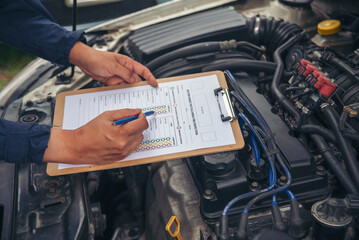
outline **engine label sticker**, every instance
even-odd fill
[[[76,95],[66,96],[65,103],[63,125],[63,129],[72,130],[84,125],[105,111],[127,108],[141,108],[143,112],[150,111],[155,111],[154,117],[149,122],[149,128],[143,132],[144,136],[144,140],[131,155],[122,161],[144,158],[172,153],[188,151],[204,148],[235,144],[235,139],[229,122],[222,122],[220,115],[220,111],[213,90],[219,87],[218,79],[216,75],[212,75],[177,81],[160,83],[158,88],[154,88],[150,86],[142,86],[130,88],[111,90],[102,92],[88,93]],[[67,168],[86,165],[59,164],[59,169]]]

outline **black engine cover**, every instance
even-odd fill
[[[245,148],[237,153],[232,155],[232,162],[228,159],[227,154],[223,153],[225,155],[195,157],[188,160],[187,163],[194,179],[198,190],[201,195],[201,212],[207,221],[213,221],[218,220],[226,204],[235,197],[248,192],[266,187],[265,181],[257,181],[250,177],[250,161],[254,158],[248,153],[251,151]],[[326,173],[317,169],[311,154],[298,139],[290,135],[290,130],[284,121],[277,115],[271,111],[272,107],[265,97],[257,92],[257,86],[248,78],[240,78],[239,85],[258,110],[262,115],[272,130],[278,147],[285,158],[293,178],[293,182],[290,189],[301,203],[308,202],[314,202],[327,196],[330,190],[328,186]],[[244,199],[232,207],[230,213],[239,213],[250,199]],[[271,203],[271,198],[257,204],[252,208],[258,210],[268,208]],[[284,194],[278,196],[278,204],[284,204],[289,202],[289,198]],[[280,168],[278,168],[278,173],[282,173]],[[213,169],[217,166],[217,170]]]

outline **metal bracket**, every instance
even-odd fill
[[[214,90],[214,93],[216,97],[218,105],[221,115],[220,115],[223,122],[226,121],[232,121],[236,119],[234,111],[230,100],[229,93],[228,89],[224,89],[220,87]],[[227,116],[225,116],[222,110],[221,103],[220,105],[219,94],[217,93],[221,93],[227,114]]]

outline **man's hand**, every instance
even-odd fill
[[[151,86],[155,87],[159,86],[155,78],[148,68],[126,56],[120,54],[109,52],[98,51],[88,46],[81,42],[77,42],[71,50],[69,57],[70,63],[71,63],[77,66],[86,74],[95,79],[108,85],[112,85],[119,84],[124,82],[129,83],[133,83],[141,81],[139,75],[148,81]]]
[[[141,109],[125,109],[105,112],[85,125],[75,130],[70,130],[52,129],[48,146],[45,152],[43,162],[56,162],[76,164],[102,164],[111,163],[123,159],[133,152],[136,148],[143,140],[142,132],[148,128],[148,123],[143,113],[141,113]],[[122,125],[114,126],[113,121],[140,114],[137,119]]]

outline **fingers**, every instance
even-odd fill
[[[115,53],[105,52],[95,50],[81,43],[76,43],[70,53],[70,62],[74,64],[79,67],[85,73],[89,76],[101,82],[107,82],[108,85],[112,85],[121,83],[124,81],[128,83],[133,83],[141,81],[139,75],[146,79],[151,86],[155,87],[159,86],[155,78],[148,68],[128,57],[127,56]]]
[[[135,138],[133,142],[129,145],[127,153],[125,154],[124,158],[126,157],[136,150],[136,148],[140,145],[144,138],[145,137],[141,134],[136,138]]]
[[[117,127],[117,131],[120,135],[131,136],[142,134],[143,131],[148,128],[148,123],[144,114],[143,114],[141,109],[123,109],[121,110],[109,111],[104,113],[104,114],[109,121],[113,122],[122,119],[138,115],[138,119],[133,120],[127,123],[116,126]]]
[[[114,160],[120,160],[126,157],[135,151],[136,147],[143,141],[144,137],[142,133],[146,126],[139,124],[134,125],[135,121],[139,122],[143,122],[147,123],[146,119],[140,119],[129,122],[133,125],[131,127],[129,123],[116,127],[118,131],[116,133],[110,148],[109,149],[109,154],[110,152],[109,158],[111,155]]]
[[[140,77],[136,74],[132,74],[132,75],[129,81],[125,81],[123,78],[116,76],[110,77],[106,82],[106,84],[110,86],[111,85],[116,85],[126,82],[131,83],[140,82],[142,81]]]
[[[140,145],[144,138],[142,134],[141,134],[132,140],[126,147],[125,151],[122,151],[120,154],[118,151],[108,154],[101,159],[102,160],[96,163],[97,164],[105,164],[121,160],[125,158],[135,151],[138,146]]]
[[[111,78],[113,77],[117,77],[123,79],[125,82],[130,83],[135,83],[136,79],[133,76],[132,72],[128,69],[122,65],[117,64],[114,68],[114,76],[111,76]],[[109,86],[108,82],[107,83]]]
[[[132,121],[125,124],[124,123],[124,127],[126,125],[127,130],[129,130],[129,135],[135,135],[142,134],[143,131],[147,129],[149,125],[148,124],[147,120],[144,114],[142,112],[137,119]]]
[[[58,159],[66,163],[91,163],[100,164],[112,162],[120,160],[126,157],[133,152],[143,139],[143,131],[148,128],[148,124],[145,115],[141,113],[141,109],[121,109],[123,110],[106,111],[83,126],[73,131],[61,133],[62,134],[68,134],[68,137],[56,137],[61,140],[60,143],[52,141],[57,132],[52,130],[52,140],[49,141],[49,149],[45,157],[44,157],[46,161],[59,161]],[[138,119],[117,126],[113,126],[113,122],[116,120],[127,118],[132,116],[138,116]],[[60,148],[62,153],[67,153],[62,155],[64,159],[56,157]]]
[[[117,155],[118,157],[122,155],[126,155],[126,156],[133,152],[136,148],[143,140],[144,138],[142,133],[140,133],[140,134],[129,137],[128,137],[125,139],[120,139],[120,138],[115,141],[115,144],[111,146],[108,150],[108,152],[107,156],[113,155]]]
[[[135,82],[141,82],[142,81],[140,77],[136,74],[133,74],[132,76],[135,80]]]
[[[144,113],[140,114],[138,119],[132,121],[124,124],[122,125],[116,126],[116,130],[117,130],[114,137],[114,141],[115,145],[112,146],[118,151],[122,153],[126,153],[126,152],[130,150],[128,154],[134,151],[135,147],[142,141],[143,137],[143,131],[148,128],[148,124],[144,114],[142,114]]]
[[[127,118],[133,116],[138,115],[143,111],[140,109],[120,109],[122,110],[118,110],[108,111],[103,113],[108,120],[113,121],[119,120],[125,118]]]
[[[135,73],[145,78],[151,86],[156,87],[158,87],[158,84],[155,78],[148,68],[139,63],[131,59],[131,61],[133,61],[133,69]]]
[[[158,86],[158,84],[155,78],[148,68],[128,57],[123,55],[117,54],[117,58],[116,58],[119,64],[125,67],[130,73],[134,73],[139,75],[143,77],[148,81],[151,86],[156,87]]]
[[[116,76],[114,76],[110,78],[106,81],[106,84],[110,86],[112,85],[116,85],[120,84],[127,81],[125,81],[125,80],[120,77]]]

